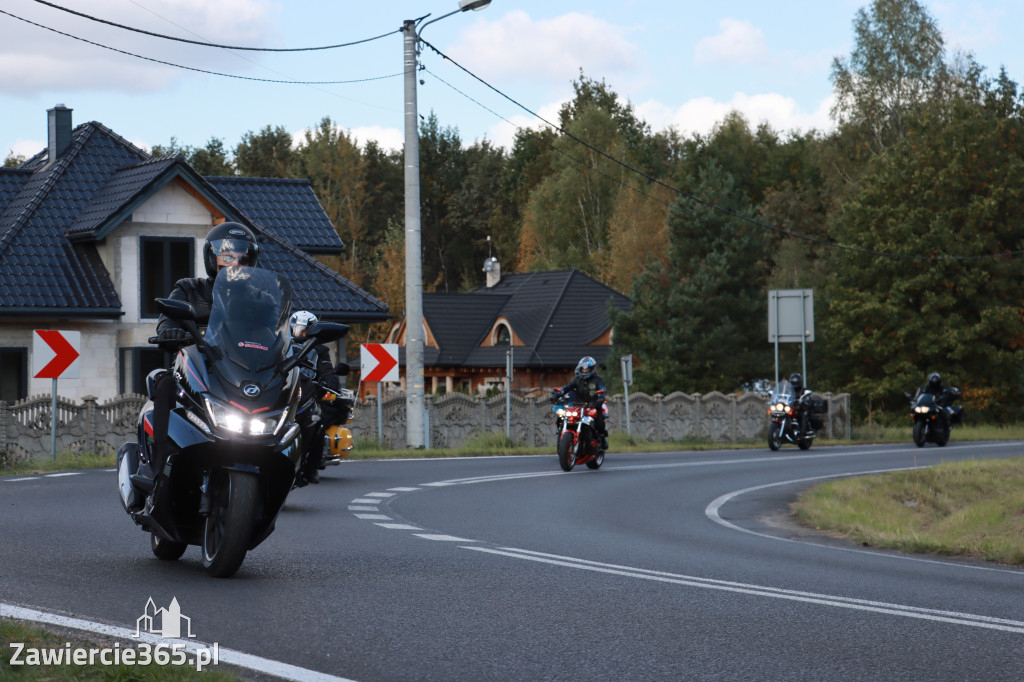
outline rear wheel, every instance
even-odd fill
[[[807,450],[812,446],[813,439],[804,437],[805,438],[800,438],[797,442],[799,449],[803,450]]]
[[[922,447],[925,445],[927,434],[927,424],[922,421],[915,421],[913,428],[913,439],[917,447]]]
[[[604,461],[605,453],[603,450],[598,450],[596,456],[592,459],[586,462],[586,466],[590,469],[596,470],[600,468]]]
[[[252,535],[252,525],[257,513],[258,491],[258,480],[253,474],[236,471],[223,472],[212,494],[210,514],[205,521],[203,533],[203,565],[212,577],[229,577],[236,572],[244,560]]]
[[[944,446],[948,443],[950,435],[951,430],[948,426],[944,429],[940,428],[939,433],[936,439],[936,443],[940,446]]]
[[[781,425],[774,421],[770,424],[768,436],[768,446],[773,451],[778,451],[781,447],[782,443],[781,430]]]
[[[187,548],[187,544],[182,542],[177,542],[162,538],[155,533],[151,533],[151,547],[154,555],[159,559],[171,561],[179,559],[183,554]]]
[[[564,472],[568,472],[572,470],[576,461],[576,455],[573,451],[573,434],[568,431],[564,431],[560,437],[558,444],[558,457],[560,466]]]

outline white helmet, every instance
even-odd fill
[[[301,310],[292,314],[290,321],[291,334],[293,338],[304,338],[309,327],[318,322],[318,317],[309,311]]]

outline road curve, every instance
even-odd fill
[[[555,456],[351,462],[328,470],[321,485],[294,491],[273,535],[249,555],[236,577],[221,581],[204,576],[195,547],[177,562],[160,562],[151,556],[147,539],[120,509],[112,471],[83,471],[74,475],[0,478],[0,603],[134,630],[149,598],[162,607],[176,598],[199,640],[280,665],[275,674],[300,680],[317,674],[355,680],[552,679],[1020,680],[1024,674],[1024,571],[974,561],[912,556],[863,548],[806,531],[787,522],[786,507],[799,491],[829,477],[930,465],[941,460],[1021,456],[1024,443],[952,443],[944,448],[904,445],[686,452],[609,455],[601,471],[560,472]]]

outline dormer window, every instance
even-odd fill
[[[492,333],[492,345],[498,346],[505,345],[511,345],[511,331],[507,324],[499,323],[495,327]]]

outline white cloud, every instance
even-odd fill
[[[361,149],[365,147],[366,143],[371,140],[375,140],[383,150],[401,151],[404,147],[404,131],[393,128],[389,128],[380,126],[365,126],[353,128],[348,130],[349,135],[356,140]]]
[[[254,69],[253,62],[222,50],[211,53],[209,49],[168,40],[163,40],[109,26],[26,0],[12,0],[4,3],[5,10],[25,21],[9,16],[2,17],[5,32],[0,47],[0,91],[24,94],[41,91],[95,89],[130,92],[151,91],[164,87],[187,71],[151,61],[156,60],[211,70],[230,66],[236,71]],[[66,3],[69,8],[90,16],[161,34],[214,43],[256,45],[277,34],[268,4],[260,0],[151,0],[146,7],[117,0],[93,0],[73,2]]]
[[[685,136],[696,134],[707,135],[730,111],[737,111],[744,115],[752,128],[767,122],[777,133],[804,132],[814,129],[825,131],[834,129],[829,114],[833,101],[830,97],[821,102],[815,111],[809,112],[802,110],[793,98],[773,93],[752,95],[737,92],[729,102],[720,102],[707,97],[693,99],[675,108],[656,101],[647,101],[636,106],[638,114],[648,122],[655,131],[663,130],[671,126]]]
[[[494,21],[482,18],[461,32],[459,40],[446,51],[454,60],[483,79],[527,78],[535,86],[539,82],[562,86],[578,78],[580,69],[590,77],[613,76],[633,69],[640,58],[640,49],[626,38],[626,29],[585,14],[571,12],[551,20],[533,20],[525,11],[515,10]]]
[[[726,18],[719,21],[720,33],[697,42],[695,49],[695,61],[699,64],[721,64],[735,66],[763,62],[769,55],[769,49],[762,31],[749,22]]]

